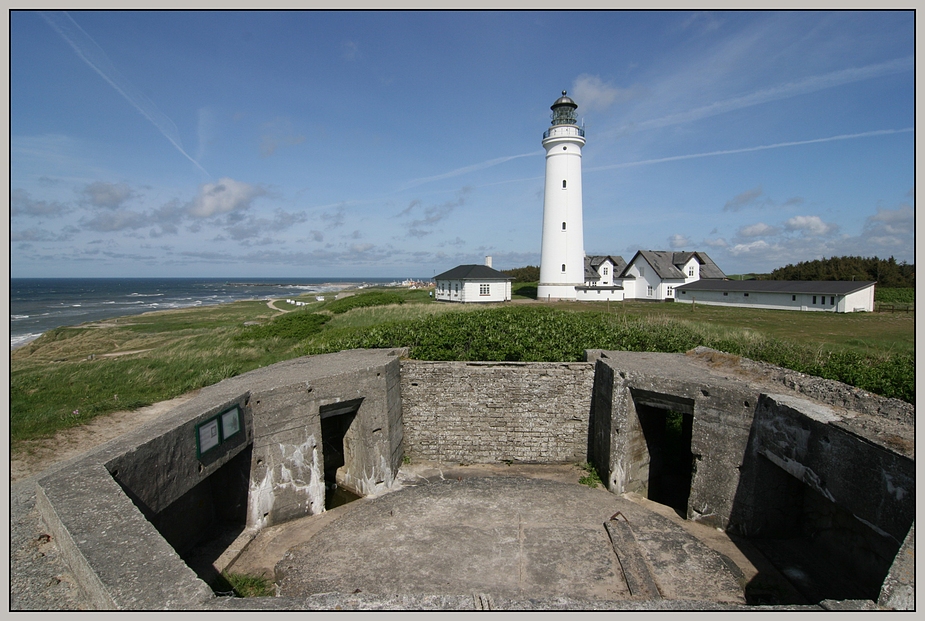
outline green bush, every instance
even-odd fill
[[[326,332],[304,342],[302,354],[330,353],[346,349],[408,347],[412,358],[422,360],[463,361],[581,361],[586,349],[594,349],[682,353],[703,346],[852,385],[884,396],[898,398],[914,404],[914,356],[910,354],[864,354],[852,351],[833,351],[749,332],[711,331],[703,326],[654,316],[636,317],[588,311],[574,312],[535,306],[509,306],[459,313],[450,313],[412,320],[386,323],[359,330],[346,329]]]
[[[270,339],[274,338],[284,340],[303,340],[319,332],[324,324],[330,320],[330,316],[306,311],[296,311],[287,313],[276,317],[268,323],[260,326],[252,326],[243,331],[237,339],[241,340]]]
[[[879,303],[890,304],[902,304],[913,305],[915,302],[915,288],[875,288],[875,301]]]
[[[404,304],[404,296],[397,293],[385,292],[376,292],[374,291],[353,295],[336,300],[326,305],[324,309],[336,314],[341,314],[353,309],[363,307],[381,306],[395,304]]]

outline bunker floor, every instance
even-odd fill
[[[245,534],[216,562],[216,568],[274,579],[282,596],[303,597],[318,593],[416,594],[465,595],[512,600],[566,597],[598,602],[658,599],[693,600],[723,604],[810,604],[753,545],[710,526],[682,519],[674,510],[636,495],[617,496],[600,487],[592,489],[577,482],[584,472],[575,465],[456,465],[416,463],[402,466],[393,492],[339,506],[318,515],[261,530],[252,540]]]

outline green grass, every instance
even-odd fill
[[[275,585],[270,579],[260,576],[231,572],[222,571],[221,578],[225,581],[221,586],[229,586],[237,597],[274,597],[276,593]]]
[[[320,302],[283,314],[268,308],[265,302],[248,302],[143,314],[89,325],[52,330],[31,343],[10,353],[10,438],[14,451],[20,441],[42,437],[116,410],[133,409],[171,398],[257,368],[298,356],[361,347],[409,347],[412,358],[435,360],[581,361],[585,349],[683,352],[700,345],[848,383],[869,391],[914,402],[914,315],[901,313],[804,313],[669,303],[545,303],[528,300],[483,306],[432,302],[426,291],[387,290],[388,295],[352,295],[362,303],[335,315],[332,301]]]
[[[585,485],[591,488],[595,488],[599,485],[603,485],[603,484],[595,467],[591,464],[586,462],[578,465],[587,473],[578,479],[579,484]]]

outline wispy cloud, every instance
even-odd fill
[[[840,70],[762,89],[742,96],[726,99],[688,110],[624,126],[616,130],[617,133],[624,133],[631,130],[636,131],[686,123],[744,108],[814,92],[846,84],[907,71],[914,70],[914,57],[910,56],[867,66]]]
[[[95,71],[144,116],[176,147],[178,151],[192,162],[206,175],[211,176],[198,162],[185,151],[176,126],[157,106],[117,70],[101,47],[78,25],[66,11],[44,12],[39,14],[74,50],[81,59]]]
[[[539,149],[538,151],[511,156],[507,156],[496,158],[483,162],[460,168],[444,173],[437,175],[415,179],[408,182],[399,189],[405,190],[425,184],[434,181],[455,177],[501,164],[519,158],[541,155],[545,152]]]
[[[879,130],[854,134],[846,134],[823,138],[779,143],[734,149],[714,151],[702,153],[674,156],[588,168],[586,171],[592,172],[643,165],[662,163],[666,162],[751,152],[780,148],[822,143],[836,141],[912,132],[914,128]]]

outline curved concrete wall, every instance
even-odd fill
[[[345,458],[336,480],[364,495],[388,491],[406,451],[413,457],[467,463],[592,461],[611,492],[646,491],[650,459],[643,424],[647,412],[678,411],[685,416],[694,463],[686,516],[745,534],[778,528],[773,514],[791,509],[786,492],[796,484],[827,500],[855,524],[855,533],[870,546],[873,579],[883,582],[882,603],[901,608],[914,601],[914,454],[914,407],[836,383],[706,350],[677,354],[589,351],[585,363],[446,363],[405,360],[401,349],[353,351],[288,361],[218,383],[155,422],[107,444],[38,482],[37,506],[75,575],[98,609],[185,609],[214,606],[213,594],[164,539],[186,546],[185,533],[158,531],[153,523],[224,469],[245,459],[246,523],[253,530],[324,510],[322,417],[349,411],[354,416],[343,440]],[[240,408],[243,430],[215,448],[197,454],[196,433],[202,424],[233,407]],[[196,499],[209,499],[205,490]]]

